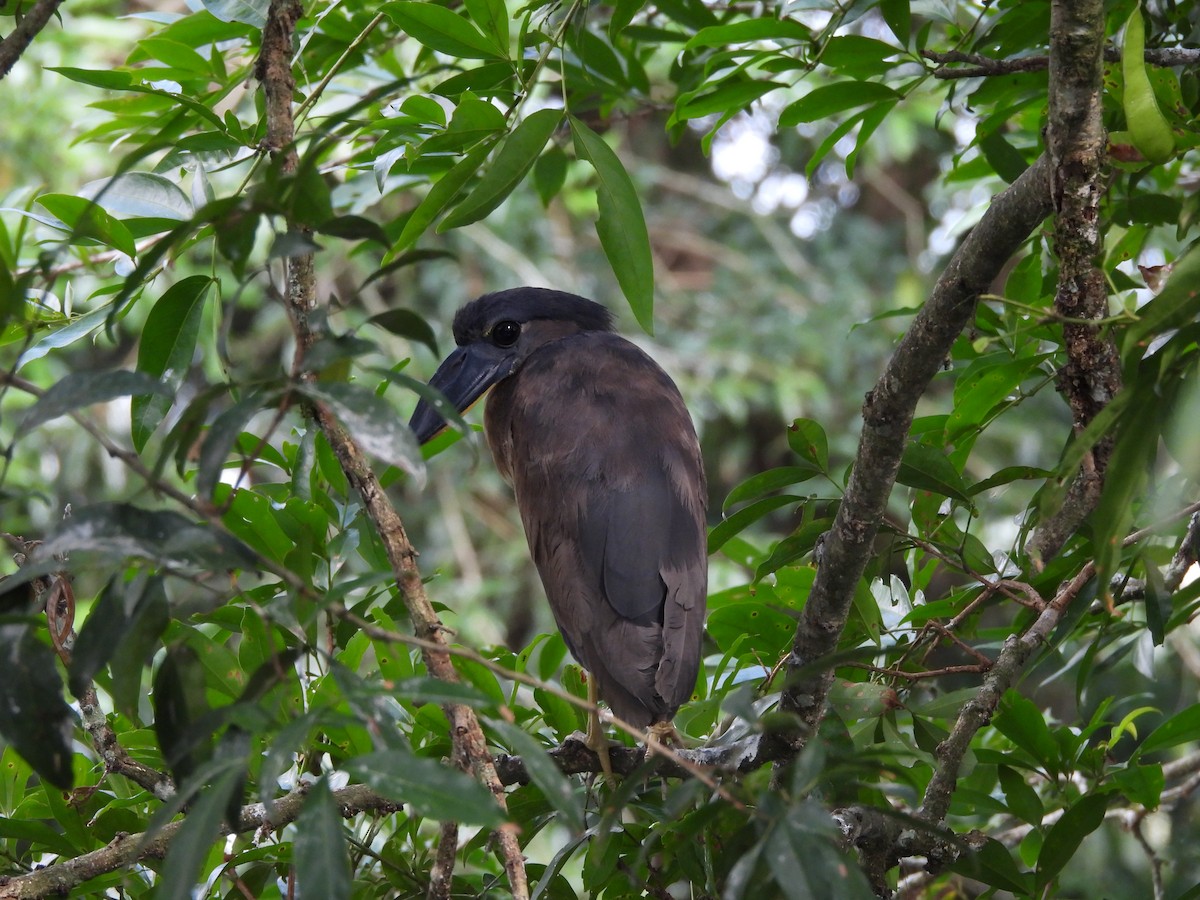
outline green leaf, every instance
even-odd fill
[[[391,242],[384,230],[375,222],[362,216],[354,215],[336,216],[323,222],[315,229],[318,233],[348,240],[367,240],[372,241],[385,248],[389,247]]]
[[[946,422],[944,442],[951,444],[961,436],[985,424],[989,415],[996,406],[1010,396],[1020,383],[1045,360],[1049,358],[1049,353],[1041,355],[1010,360],[997,364],[991,361],[972,364],[956,381],[954,391],[954,407]]]
[[[456,58],[471,59],[507,59],[507,46],[500,47],[495,40],[481,33],[469,21],[445,7],[432,3],[407,0],[384,3],[379,9],[408,34],[429,48]]]
[[[375,315],[367,320],[367,324],[378,326],[391,333],[423,344],[429,348],[434,355],[440,357],[435,334],[426,319],[411,310],[396,308]]]
[[[821,474],[820,470],[807,466],[790,466],[771,469],[752,476],[734,487],[725,499],[722,509],[726,510],[741,502],[760,497],[765,494],[789,485],[801,483]]]
[[[928,491],[969,503],[970,498],[961,475],[940,448],[915,440],[906,447],[896,479],[898,483],[920,490]]]
[[[321,778],[311,787],[297,822],[293,847],[293,858],[296,869],[296,896],[301,900],[342,900],[352,895],[352,885],[343,820],[327,782],[327,778]]]
[[[25,414],[17,428],[17,435],[22,436],[42,424],[86,406],[111,401],[120,397],[142,394],[168,394],[168,388],[156,379],[142,372],[115,370],[107,372],[75,372],[69,373],[47,390]]]
[[[190,198],[175,182],[159,174],[146,172],[127,172],[120,175],[89,182],[80,189],[79,195],[93,200],[110,213],[130,217],[164,219],[174,221],[189,221],[196,213]]]
[[[63,687],[53,651],[36,637],[34,619],[6,618],[0,621],[0,658],[4,674],[0,681],[0,734],[40,776],[59,789],[68,790],[73,786],[73,736],[74,716],[63,697]]]
[[[782,507],[803,503],[806,498],[794,495],[782,495],[763,498],[724,518],[710,530],[708,538],[708,551],[710,555],[716,552],[733,537],[755,522],[771,512]]]
[[[731,77],[723,82],[714,90],[702,94],[690,96],[676,108],[675,117],[683,121],[699,118],[717,113],[727,113],[736,112],[744,109],[768,92],[782,86],[776,82],[753,79],[740,79]]]
[[[1008,766],[998,766],[998,772],[1000,783],[1010,810],[1025,822],[1040,827],[1045,810],[1037,793],[1020,772]]]
[[[726,47],[731,44],[768,40],[777,41],[808,41],[811,36],[810,30],[799,22],[789,19],[777,19],[770,16],[739,21],[734,23],[704,27],[691,37],[684,46],[684,50],[688,51],[701,47]]]
[[[1044,840],[1039,854],[1036,872],[1038,889],[1042,889],[1050,884],[1067,863],[1073,858],[1084,838],[1098,828],[1103,822],[1109,803],[1110,794],[1090,794],[1083,797],[1064,812],[1061,818],[1051,826]]]
[[[210,710],[206,695],[206,682],[201,662],[195,650],[184,642],[169,645],[155,676],[151,698],[154,709],[154,728],[161,752],[177,784],[181,784],[195,773],[199,766],[212,758],[212,729],[200,722]]]
[[[1009,891],[1021,897],[1033,895],[1032,879],[1029,873],[1022,872],[1015,863],[1009,850],[997,840],[987,837],[983,847],[974,853],[964,853],[947,867],[952,871],[976,879],[993,888]]]
[[[78,510],[44,540],[41,551],[49,556],[88,553],[109,558],[113,563],[128,558],[141,558],[176,567],[196,566],[207,571],[252,568],[256,559],[246,546],[222,533],[196,524],[180,514],[170,511],[150,510],[123,503],[95,504]]]
[[[489,791],[461,771],[434,760],[415,756],[408,752],[394,749],[367,754],[350,759],[344,766],[347,771],[378,792],[395,800],[410,805],[418,814],[439,820],[455,820],[468,825],[494,826],[503,821],[503,815]]]
[[[813,465],[822,472],[828,471],[828,441],[822,425],[813,420],[798,417],[788,428],[787,435],[789,446],[804,462]]]
[[[776,659],[792,642],[796,629],[796,619],[767,602],[753,601],[744,601],[713,610],[709,615],[706,625],[707,632],[723,652],[733,652],[741,641],[746,640],[741,648],[753,650],[765,659]]]
[[[518,727],[506,721],[489,719],[485,723],[492,730],[521,757],[525,764],[530,778],[560,815],[562,822],[576,835],[585,829],[584,810],[584,799],[580,792],[564,775],[547,753],[543,745]]]
[[[72,652],[68,680],[72,694],[80,698],[94,677],[122,647],[140,619],[150,614],[160,625],[159,635],[167,623],[165,594],[159,577],[149,579],[144,574],[127,581],[122,574],[110,579],[81,627]],[[132,655],[136,657],[139,670],[145,661],[145,653],[136,651]]]
[[[1166,720],[1151,732],[1136,751],[1139,757],[1177,746],[1184,743],[1200,740],[1200,705],[1192,705]]]
[[[570,122],[577,155],[592,164],[598,179],[597,195],[599,204],[597,227],[599,239],[620,286],[638,322],[647,333],[653,334],[654,272],[648,232],[636,190],[615,152],[581,120],[571,117]]]
[[[137,394],[132,397],[131,420],[131,435],[135,449],[140,453],[171,407],[175,394],[191,367],[202,319],[204,302],[213,283],[211,277],[198,275],[186,278],[169,288],[152,308],[143,327],[139,345],[137,369],[157,379],[166,389],[149,394]]]
[[[298,390],[309,398],[328,405],[337,418],[366,452],[408,473],[418,484],[424,486],[425,466],[420,447],[412,432],[389,404],[371,390],[356,384],[322,382],[298,385]]]
[[[233,447],[249,420],[263,408],[264,396],[257,392],[251,392],[214,419],[202,441],[197,459],[196,478],[196,488],[198,496],[206,499],[211,498]]]
[[[40,204],[69,227],[73,237],[92,239],[132,257],[137,256],[133,236],[122,222],[113,218],[96,203],[81,197],[62,194],[44,194],[37,199]]]
[[[533,172],[534,185],[544,206],[548,206],[555,196],[559,194],[565,184],[569,166],[568,156],[556,145],[552,145],[547,151],[537,158]]]
[[[1018,747],[1026,752],[1049,772],[1058,771],[1058,748],[1041,712],[1033,702],[1010,689],[1003,697],[998,711],[991,723]]]
[[[504,0],[466,0],[465,6],[469,15],[482,32],[490,37],[498,49],[506,50],[509,44],[509,14]]]
[[[161,879],[155,890],[155,897],[161,900],[191,900],[197,885],[205,881],[207,873],[202,872],[202,868],[212,852],[228,807],[239,791],[244,779],[244,760],[237,758],[215,761],[220,767],[220,772],[209,785],[199,792],[199,796],[188,812],[183,824],[172,840],[161,870]]]
[[[881,0],[880,11],[886,23],[901,45],[907,47],[911,38],[911,15],[910,0]]]
[[[468,153],[464,158],[437,181],[408,218],[400,235],[392,249],[393,254],[408,247],[420,237],[435,218],[452,203],[462,188],[479,168],[491,148],[491,142],[484,142]]]
[[[805,96],[786,107],[780,114],[779,123],[780,128],[789,128],[802,123],[812,122],[827,118],[839,113],[884,101],[899,99],[901,95],[889,87],[878,82],[862,81],[844,81],[816,88]]]
[[[202,0],[203,7],[216,18],[224,22],[235,22],[250,25],[257,29],[262,29],[266,24],[269,5],[269,0]]]
[[[469,224],[485,217],[498,207],[524,178],[562,120],[562,111],[558,109],[542,109],[525,118],[501,144],[495,158],[480,181],[466,198],[442,220],[438,228],[439,232]]]

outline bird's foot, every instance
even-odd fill
[[[605,735],[598,715],[593,714],[589,719],[589,725],[585,740],[586,746],[596,753],[604,775],[610,778],[614,775],[609,748],[611,743]]]
[[[652,723],[647,730],[647,737],[646,748],[648,756],[654,755],[657,748],[682,746],[684,742],[682,736],[670,721]]]

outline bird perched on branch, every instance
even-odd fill
[[[677,709],[691,696],[699,667],[707,585],[705,477],[697,435],[675,383],[646,353],[613,331],[611,312],[599,304],[566,292],[524,287],[485,295],[458,310],[452,327],[458,348],[441,364],[430,382],[461,412],[491,388],[484,418],[487,439],[499,471],[513,486],[530,550],[566,646],[588,672],[592,700],[598,694],[621,720],[666,735]],[[422,400],[409,423],[421,444],[445,428],[445,420]],[[588,743],[607,765],[607,746],[592,715]]]

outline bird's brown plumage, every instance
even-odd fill
[[[693,691],[700,659],[707,579],[705,532],[706,487],[698,440],[679,391],[665,372],[639,348],[611,331],[607,311],[588,300],[557,292],[526,288],[484,296],[458,312],[454,331],[461,350],[486,356],[489,375],[475,379],[473,390],[485,381],[495,385],[486,405],[485,431],[499,470],[513,485],[529,546],[556,620],[570,650],[596,681],[600,694],[619,717],[641,727],[670,720]],[[520,336],[510,347],[497,347],[498,324],[519,324]],[[419,437],[428,438],[430,414],[412,420]]]

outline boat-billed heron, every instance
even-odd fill
[[[439,366],[430,383],[462,412],[491,388],[485,415],[486,437],[501,474],[512,484],[531,554],[566,646],[590,675],[589,685],[618,717],[638,727],[669,731],[672,717],[694,690],[699,667],[707,585],[705,476],[696,431],[675,383],[646,353],[614,332],[611,313],[599,304],[568,293],[525,287],[488,294],[460,308],[452,326],[458,348]],[[427,442],[446,426],[441,416],[422,400],[409,423],[421,443]],[[597,751],[605,747],[593,716],[588,741]]]

